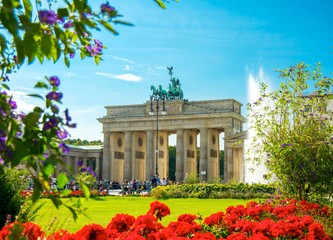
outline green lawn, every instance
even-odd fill
[[[86,224],[97,223],[105,227],[117,213],[126,213],[136,217],[146,213],[149,209],[150,202],[157,200],[149,197],[127,197],[105,197],[87,200],[81,199],[83,204],[88,208],[84,211],[87,216],[80,215],[76,223],[72,219],[71,214],[66,208],[62,207],[59,210],[55,208],[50,200],[46,199],[42,199],[41,201],[46,203],[38,212],[38,217],[34,220],[38,224],[48,233],[62,228],[72,232],[76,231]],[[178,216],[184,213],[199,214],[204,218],[214,213],[225,210],[228,206],[234,205],[235,206],[240,204],[244,205],[248,201],[237,199],[186,199],[176,199],[158,200],[164,203],[170,208],[171,214],[163,219],[162,224],[165,225],[172,221],[176,221]],[[65,201],[69,199],[64,199]]]

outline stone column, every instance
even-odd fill
[[[69,173],[71,171],[67,170],[70,168],[70,156],[69,155],[65,155],[65,161],[64,159],[65,169],[64,168],[65,172]]]
[[[79,173],[79,169],[78,164],[79,158],[76,156],[74,156],[73,170],[74,174],[78,174]]]
[[[204,129],[200,129],[200,152],[199,173],[201,176],[203,181],[207,181],[208,177],[207,160],[207,135],[208,129],[206,128],[202,128]]]
[[[234,170],[233,167],[234,169],[233,159],[234,155],[233,157],[233,151],[232,147],[229,147],[227,150],[228,154],[227,154],[228,170],[227,168],[228,172],[227,179],[226,179],[228,183],[234,176],[233,171]]]
[[[176,171],[175,173],[176,181],[183,181],[184,179],[184,138],[183,140],[184,130],[182,129],[178,129],[177,131],[176,150]]]
[[[132,167],[132,132],[128,131],[126,131],[125,133],[125,137],[124,156],[124,180],[128,180],[128,181],[132,180],[132,172],[134,169],[132,171],[131,165]]]
[[[110,140],[110,132],[104,132],[103,152],[102,169],[102,179],[110,179],[111,177],[111,159]]]
[[[146,176],[145,176],[147,180],[151,180],[153,178],[154,172],[154,160],[155,156],[154,145],[154,138],[153,131],[149,130],[147,131],[146,132],[146,140],[147,138],[146,147]]]
[[[227,140],[230,138],[231,134],[231,127],[227,129],[225,129],[224,134],[224,173],[223,175],[224,183],[226,183],[228,182],[230,178],[229,175],[229,170],[228,172],[229,166],[228,161],[229,157],[229,153],[228,148],[229,150],[229,145]]]
[[[95,157],[96,165],[96,169],[94,169],[96,173],[98,179],[101,179],[101,177],[99,173],[100,173],[99,169],[100,170],[99,160],[99,156],[98,155]]]

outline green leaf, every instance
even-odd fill
[[[87,185],[83,183],[80,184],[85,197],[87,200],[90,196],[90,191]]]
[[[43,113],[44,112],[43,109],[37,106],[38,107],[36,107],[32,110],[37,113]]]
[[[33,7],[32,9],[31,1],[29,0],[23,0],[23,3],[25,11],[25,15],[30,21],[31,19],[32,13]]]
[[[78,217],[76,211],[71,207],[67,205],[65,205],[70,211],[72,214],[74,221],[75,223],[77,221]]]
[[[65,64],[69,69],[70,66],[70,62],[69,58],[65,56],[64,58]]]
[[[100,25],[101,23],[104,27],[115,35],[118,35],[118,32],[107,22],[103,20],[98,21],[100,22]]]
[[[37,82],[35,86],[33,87],[38,88],[43,88],[48,89],[48,85],[44,82],[39,82],[41,81]]]
[[[42,64],[44,61],[44,55],[42,54],[38,54],[37,57],[40,63]]]
[[[58,18],[67,17],[69,16],[69,13],[67,8],[59,8],[57,11]]]
[[[10,0],[11,4],[12,7],[15,8],[21,8],[20,1],[18,0]]]
[[[116,24],[120,24],[129,26],[133,26],[135,25],[131,23],[126,21],[118,20],[117,20],[112,21]]]
[[[32,201],[35,202],[40,198],[41,194],[41,189],[40,191],[39,187],[35,187],[38,185],[36,185],[37,181],[34,180],[34,187],[32,197]]]
[[[161,0],[155,0],[155,1],[162,9],[166,9],[166,7],[165,3]]]
[[[29,154],[28,151],[28,149],[24,142],[23,142],[20,141],[15,143],[15,148],[13,153],[13,157],[11,163],[11,167],[15,167],[20,164],[23,159]]]
[[[7,84],[3,83],[1,83],[1,86],[7,90],[10,90],[10,88]]]
[[[54,41],[54,44],[52,48],[51,49],[50,54],[51,58],[52,56],[53,62],[57,62],[58,58],[59,59],[61,52],[60,46],[59,45],[57,41]]]
[[[52,43],[52,40],[50,35],[43,34],[41,40],[41,49],[43,54],[49,59],[51,56],[51,48],[53,48],[54,47]]]
[[[47,176],[51,175],[54,171],[54,165],[48,162],[45,162],[42,169],[43,175],[44,173],[46,177]]]
[[[55,33],[57,38],[61,40],[62,43],[66,44],[67,40],[66,34],[58,27],[56,26],[54,27]]]
[[[31,112],[25,117],[24,122],[27,128],[31,128],[35,126],[37,126],[39,119],[41,115],[40,113],[35,112]]]
[[[33,62],[36,56],[37,52],[38,46],[34,38],[34,36],[32,33],[28,32],[27,31],[24,35],[23,40],[23,46],[25,55],[28,57],[28,62],[31,63]]]
[[[1,50],[0,48],[0,53],[3,54],[7,47],[7,42],[5,37],[3,36],[5,35],[0,34],[0,46]]]
[[[20,36],[19,38],[18,36],[14,38],[14,41],[17,53],[17,62],[18,64],[22,64],[25,58],[24,50],[24,46],[23,42],[20,38]]]
[[[66,189],[61,192],[61,196],[67,196],[71,194],[72,190]]]
[[[96,65],[98,65],[101,59],[99,55],[96,55],[94,58]]]
[[[53,197],[55,196],[50,195],[50,199],[51,199],[54,205],[58,210],[60,208],[58,207],[62,205],[62,201],[57,198]]]
[[[65,173],[61,173],[57,178],[58,186],[59,189],[63,189],[66,185],[68,181],[68,178],[66,174]]]

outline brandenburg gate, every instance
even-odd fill
[[[200,175],[205,182],[223,175],[225,183],[233,179],[240,181],[244,180],[243,168],[244,170],[243,145],[237,142],[237,137],[242,131],[242,126],[246,119],[241,114],[241,108],[242,104],[233,99],[194,101],[184,100],[179,80],[172,77],[172,68],[168,68],[172,80],[168,90],[163,90],[160,85],[158,89],[152,86],[153,93],[148,101],[142,104],[114,106],[106,106],[106,116],[98,119],[103,125],[104,142],[103,151],[103,160],[101,168],[102,179],[106,179],[122,181],[135,179],[142,180],[152,179],[157,173],[160,179],[168,177],[169,161],[168,151],[169,141],[169,135],[176,134],[176,168],[175,173],[176,181],[183,181],[187,174],[195,173]],[[219,173],[220,165],[219,153],[220,149],[220,133],[224,133],[224,174]],[[200,145],[200,156],[197,156],[197,145]],[[158,115],[161,109],[167,113]],[[196,168],[199,164],[199,172]],[[152,116],[153,110],[155,114]]]

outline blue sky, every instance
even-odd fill
[[[63,107],[69,109],[73,119],[78,125],[76,129],[70,131],[71,137],[92,140],[103,139],[102,126],[96,119],[104,116],[106,112],[104,106],[113,105],[140,104],[149,100],[151,85],[167,87],[170,79],[166,67],[173,66],[174,77],[180,80],[185,98],[189,100],[204,100],[233,98],[245,105],[242,110],[245,116],[249,93],[254,90],[248,84],[250,78],[260,81],[268,81],[275,89],[281,80],[275,70],[286,68],[301,61],[314,66],[316,62],[321,62],[325,75],[332,76],[333,68],[333,0],[292,0],[267,1],[261,0],[182,0],[178,3],[171,1],[167,6],[167,10],[162,10],[151,0],[115,0],[110,2],[124,17],[123,19],[132,22],[135,27],[115,26],[120,33],[117,37],[105,32],[97,32],[95,36],[109,48],[104,51],[103,60],[97,67],[92,59],[80,60],[78,55],[67,69],[62,62],[56,64],[48,63],[41,65],[37,62],[32,65],[22,67],[20,71],[12,76],[10,85],[22,109],[29,109],[34,102],[23,94],[35,92],[32,88],[36,80],[41,80],[45,76],[58,75],[62,81],[61,90],[64,94]],[[90,1],[95,6],[99,6],[103,1]]]

